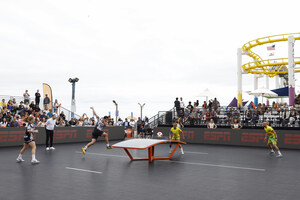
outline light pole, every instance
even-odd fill
[[[68,82],[69,81],[71,84],[72,82],[72,93],[71,108],[71,115],[72,119],[74,117],[74,113],[76,110],[75,95],[75,83],[79,81],[79,78],[75,77],[76,78],[71,79],[73,78],[69,78]]]
[[[115,123],[117,123],[119,113],[118,109],[118,105],[116,101],[114,99],[113,102],[114,103],[116,107],[116,111],[115,116],[116,114],[116,119]]]
[[[145,103],[141,104],[142,103],[137,103],[140,105],[141,115],[141,121],[143,119],[142,116],[142,112],[143,108],[145,105]]]

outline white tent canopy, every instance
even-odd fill
[[[255,90],[249,93],[249,95],[260,96],[263,98],[263,97],[276,97],[279,95],[275,93],[270,90],[269,90],[265,88],[261,88],[256,90]],[[262,98],[262,103],[263,101],[263,100]]]
[[[196,96],[199,97],[206,97],[206,103],[208,101],[208,97],[216,97],[214,96],[216,95],[211,92],[210,91],[207,87],[204,91],[203,89],[203,93],[202,91],[199,95]]]

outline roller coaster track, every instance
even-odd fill
[[[265,37],[250,41],[243,45],[242,50],[245,53],[249,56],[254,59],[254,62],[250,62],[245,64],[242,66],[243,70],[249,72],[247,73],[256,74],[264,74],[273,77],[279,74],[287,74],[288,72],[286,65],[288,65],[288,59],[286,58],[270,59],[264,60],[257,54],[251,50],[253,48],[257,46],[272,43],[288,41],[288,37],[289,35],[293,35],[295,40],[300,40],[300,33],[288,33],[290,34],[285,34],[270,36]],[[300,57],[295,57],[295,72],[300,72]]]

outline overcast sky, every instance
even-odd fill
[[[42,83],[47,83],[53,88],[53,95],[65,108],[70,108],[71,100],[71,85],[67,79],[76,77],[80,79],[76,87],[77,114],[90,113],[89,107],[94,106],[99,115],[106,115],[110,112],[114,113],[113,99],[118,102],[121,118],[128,117],[132,111],[136,117],[140,114],[138,102],[146,103],[144,113],[150,117],[162,110],[169,110],[173,105],[175,97],[183,97],[184,101],[206,100],[196,96],[206,88],[210,89],[220,101],[222,105],[227,105],[237,93],[236,75],[237,49],[247,42],[260,37],[285,33],[299,32],[299,1],[269,1],[253,0],[249,1],[231,0],[200,1],[158,0],[147,1],[139,0],[71,0],[32,0],[9,1],[1,0],[0,5],[0,55],[1,73],[0,95],[20,96],[27,88],[32,96],[37,89],[42,89]],[[275,57],[287,57],[286,43],[276,44]],[[253,90],[253,75],[244,75],[243,90]],[[295,56],[300,56],[299,40],[295,45]],[[267,58],[266,46],[256,48]],[[244,99],[252,101],[252,97],[244,95]],[[274,89],[274,82],[271,78],[270,87]],[[260,87],[266,82],[260,79]]]

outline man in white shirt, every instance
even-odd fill
[[[184,110],[185,107],[182,97],[180,97],[180,109]]]
[[[54,113],[51,118],[48,119],[45,126],[46,134],[46,150],[55,150],[55,148],[53,146],[53,136],[54,128],[56,124],[56,114]],[[49,137],[50,139],[50,148],[49,145]]]

